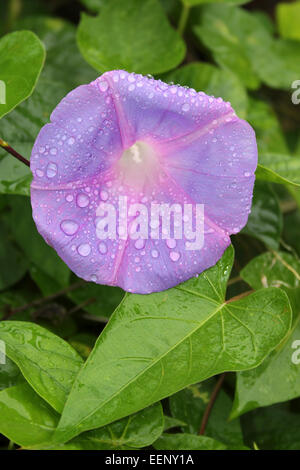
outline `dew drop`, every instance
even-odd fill
[[[54,163],[50,162],[47,167],[46,172],[48,178],[52,178],[56,176],[57,172],[57,165]]]
[[[75,221],[69,220],[64,220],[60,225],[61,229],[65,234],[70,236],[75,234],[77,231],[79,226],[78,225]]]
[[[184,103],[182,106],[182,111],[186,112],[189,111],[190,107],[191,106],[187,103]]]
[[[101,82],[100,80],[99,87],[102,92],[105,92],[108,88],[108,82],[106,80],[102,80]]]
[[[106,254],[107,252],[107,247],[105,243],[104,242],[100,242],[98,246],[98,249],[101,254]]]
[[[35,172],[35,174],[39,177],[43,177],[44,175],[44,171],[39,169],[38,168]]]
[[[89,198],[86,194],[82,193],[81,193],[77,195],[76,201],[78,206],[82,208],[88,206],[89,202]]]
[[[91,274],[91,281],[93,282],[97,282],[97,277],[94,273],[92,276]]]
[[[177,252],[173,251],[171,252],[170,253],[170,259],[175,262],[178,261],[179,257],[180,259],[180,254]]]
[[[73,145],[75,142],[75,141],[74,137],[70,137],[67,142],[68,142],[69,145]]]
[[[157,250],[152,250],[151,254],[153,258],[158,258],[159,254]]]
[[[80,255],[85,257],[89,255],[91,251],[91,248],[89,244],[82,244],[78,246],[77,250]]]
[[[166,243],[169,248],[172,249],[176,247],[176,240],[174,239],[170,239],[166,240]]]
[[[140,238],[141,239],[137,239],[135,243],[135,248],[139,250],[144,248],[145,244],[145,240]]]

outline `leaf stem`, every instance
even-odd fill
[[[184,3],[183,2],[181,14],[180,16],[177,30],[180,35],[183,36],[185,30],[189,15],[190,9],[191,8]]]
[[[205,410],[201,424],[200,430],[199,431],[199,435],[204,435],[205,433],[207,423],[213,407],[215,403],[217,397],[220,391],[226,375],[226,371],[224,373],[220,375],[211,395],[209,402]]]
[[[29,160],[28,160],[21,155],[15,150],[6,142],[2,139],[0,137],[0,147],[23,163],[29,167],[30,167],[30,163]]]

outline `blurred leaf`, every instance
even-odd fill
[[[12,113],[1,120],[1,136],[26,158],[30,158],[32,146],[41,128],[49,121],[51,112],[64,96],[72,89],[80,84],[92,81],[97,75],[86,63],[82,58],[76,46],[75,37],[75,27],[59,19],[43,17],[31,17],[21,22],[20,27],[30,27],[38,34],[45,44],[47,52],[47,59],[37,87],[30,99],[21,105]],[[30,169],[0,149],[0,192],[13,194],[30,195],[30,183],[32,178]]]
[[[300,239],[299,235],[300,217],[300,211],[298,210],[290,213],[285,214],[284,221],[284,226],[283,237],[285,242],[292,246],[295,252],[300,256]]]
[[[293,326],[284,342],[272,352],[268,358],[259,366],[255,369],[238,373],[235,398],[231,417],[235,417],[258,407],[266,406],[300,396],[300,365],[293,363],[292,356],[295,351],[293,345],[295,341],[300,339],[300,262],[287,253],[282,252],[266,253],[255,258],[241,271],[241,277],[254,289],[271,286],[283,288],[288,295],[293,309]]]
[[[299,414],[290,412],[287,406],[277,405],[265,408],[249,413],[242,418],[244,425],[243,426],[246,438],[251,445],[254,441],[258,445],[259,449],[266,450],[299,450],[300,446],[300,439]]]
[[[286,39],[291,39],[300,40],[300,30],[299,26],[300,22],[300,0],[292,3],[286,4],[288,3],[279,3],[276,7],[276,14],[279,32],[282,37]]]
[[[157,450],[225,450],[226,446],[220,442],[217,441],[209,437],[203,436],[199,436],[191,434],[168,434],[164,433],[152,446]]]
[[[16,364],[7,357],[6,357],[5,361],[5,365],[0,363],[0,391],[1,391],[7,388],[17,385],[17,384],[25,382],[25,380]]]
[[[92,12],[97,13],[100,11],[101,7],[105,4],[106,0],[80,0],[83,5],[89,10]]]
[[[273,152],[276,153],[288,154],[288,148],[281,128],[277,117],[271,106],[266,102],[250,97],[247,118],[248,122],[252,125],[255,130],[259,153]]]
[[[220,68],[207,63],[194,62],[169,73],[163,77],[163,80],[169,82],[171,81],[177,84],[193,88],[197,91],[203,91],[207,94],[217,97],[222,97],[224,101],[230,101],[232,106],[241,118],[245,118],[247,114],[248,97],[245,88],[237,77],[231,71],[219,69]]]
[[[199,25],[194,26],[195,33],[198,38],[213,54],[214,58],[218,64],[235,72],[249,89],[257,89],[261,80],[269,86],[275,88],[290,89],[291,84],[300,74],[300,42],[273,38],[268,26],[260,18],[241,8],[225,5],[212,4],[204,6]]]
[[[0,432],[15,443],[22,446],[30,446],[49,441],[56,427],[59,417],[57,413],[52,410],[48,404],[40,398],[28,384],[25,383],[0,391]]]
[[[246,226],[242,232],[257,238],[263,242],[268,247],[275,250],[279,249],[279,244],[283,225],[282,216],[278,200],[270,185],[267,184],[260,181],[255,182],[251,212]]]
[[[187,427],[183,428],[183,432],[187,432],[193,434],[198,434],[199,432],[204,413],[209,402],[213,390],[216,383],[214,379],[210,379],[199,384],[193,385],[174,395],[169,399],[172,416],[187,423]],[[205,434],[210,437],[215,439],[227,445],[243,445],[243,437],[240,425],[239,420],[229,422],[228,419],[232,405],[232,401],[224,390],[221,389],[213,406],[206,428]]]
[[[182,0],[182,2],[186,5],[191,7],[202,4],[215,3],[223,3],[235,5],[239,5],[248,3],[253,0]]]
[[[259,179],[271,182],[282,184],[288,184],[299,187],[300,185],[300,157],[293,157],[283,154],[267,153],[259,155],[259,164],[256,171],[256,177]]]
[[[66,441],[80,432],[107,424],[139,410],[189,385],[226,370],[239,370],[251,368],[260,363],[287,333],[290,325],[290,307],[285,293],[277,289],[262,290],[240,300],[228,304],[224,302],[226,286],[233,260],[233,248],[229,247],[219,262],[213,267],[185,283],[167,291],[148,295],[127,295],[116,310],[98,340],[84,367],[77,376],[63,412],[61,421],[55,438]]]
[[[161,404],[157,403],[135,414],[106,426],[102,428],[84,433],[66,444],[56,447],[59,450],[127,450],[145,447],[151,445],[163,433],[164,419]]]
[[[81,358],[70,345],[59,337],[51,333],[47,330],[33,323],[13,321],[0,322],[0,339],[5,342],[7,356],[17,364],[25,378],[39,395],[43,398],[56,410],[61,412],[75,377],[79,370],[83,362]]]
[[[26,259],[25,259],[20,251],[10,238],[8,230],[6,225],[0,222],[0,290],[5,289],[16,283],[23,277],[27,270],[28,264]]]
[[[29,199],[20,197],[11,197],[11,229],[17,242],[30,262],[35,264],[44,272],[51,277],[62,287],[68,284],[70,273],[69,269],[56,253],[44,240],[38,233],[32,217],[31,208]]]
[[[21,31],[12,33],[0,38],[0,118],[7,114],[19,104],[31,95],[38,79],[45,60],[45,51],[43,46],[37,36],[30,31]]]
[[[216,62],[221,66],[235,73],[248,88],[255,89],[259,87],[260,81],[248,55],[246,51],[246,41],[260,36],[264,36],[265,32],[262,23],[253,16],[245,11],[237,8],[226,5],[213,4],[205,6],[202,11],[200,24],[194,27],[194,31],[198,39],[211,51]]]
[[[185,53],[185,45],[178,33],[171,28],[163,9],[158,0],[125,0],[109,0],[102,6],[100,14],[96,17],[92,17],[82,14],[77,36],[79,48],[84,58],[97,70],[101,72],[116,69],[124,69],[130,72],[149,74],[158,74],[174,68],[183,60]]]

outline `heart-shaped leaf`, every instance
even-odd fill
[[[66,441],[83,431],[101,426],[139,410],[189,385],[226,370],[243,370],[257,366],[278,344],[286,335],[290,327],[291,315],[290,307],[286,294],[277,288],[259,291],[236,302],[225,303],[226,285],[233,262],[233,249],[231,245],[217,264],[200,275],[170,290],[149,295],[127,295],[113,314],[109,323],[100,336],[90,356],[78,375],[68,398],[55,438],[60,441]]]

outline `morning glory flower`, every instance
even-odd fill
[[[257,149],[254,131],[248,123],[238,118],[229,103],[201,92],[119,70],[105,73],[92,83],[80,86],[68,94],[58,105],[51,115],[51,122],[42,128],[33,147],[31,162],[33,177],[31,192],[33,216],[39,232],[78,277],[101,284],[116,285],[127,291],[144,294],[167,289],[195,276],[216,263],[230,243],[230,235],[239,232],[245,225],[250,211],[257,158]]]

